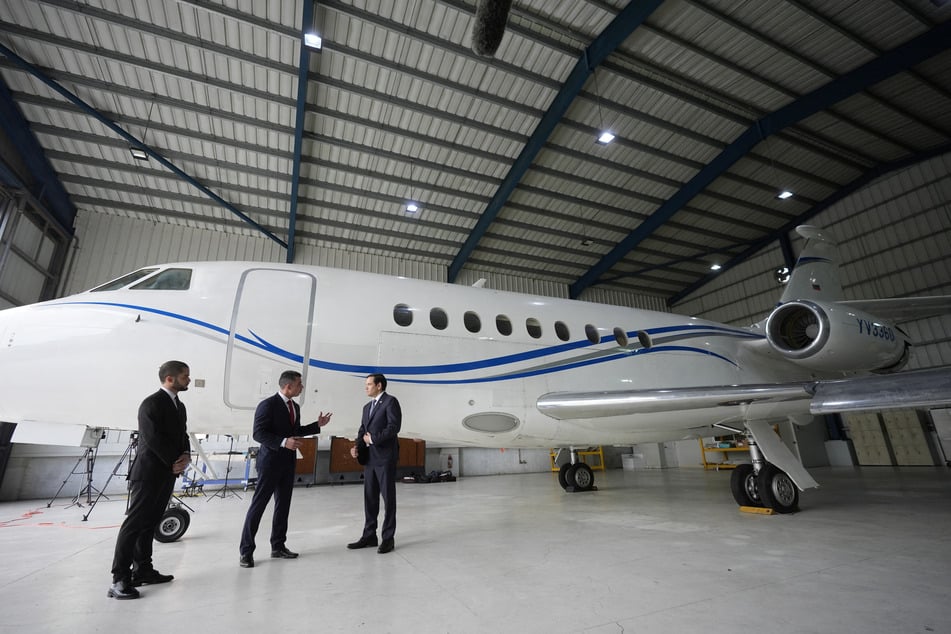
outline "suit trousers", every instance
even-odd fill
[[[130,567],[133,572],[149,572],[152,568],[153,532],[164,514],[174,488],[175,476],[169,472],[168,477],[131,481],[130,505],[118,535],[112,567],[113,582],[130,578]]]
[[[371,464],[365,467],[364,477],[365,524],[362,536],[368,537],[376,534],[380,504],[381,494],[384,502],[384,517],[380,538],[385,540],[394,538],[396,525],[396,468],[394,464],[375,465]]]
[[[270,542],[272,551],[285,547],[288,524],[288,519],[295,476],[295,460],[288,461],[286,465],[269,460],[267,465],[259,463],[259,472],[251,502],[244,522],[239,550],[240,555],[252,555],[255,549],[255,538],[261,520],[269,500],[273,496],[275,506],[273,515]]]

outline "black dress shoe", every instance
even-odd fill
[[[239,562],[239,565],[244,568],[254,568],[254,563],[253,556],[249,554],[245,555],[241,555]]]
[[[138,587],[148,584],[152,585],[157,584],[167,583],[173,580],[173,575],[168,575],[162,574],[153,569],[152,570],[140,572],[133,572],[131,579],[131,586]]]
[[[142,595],[132,586],[131,582],[124,580],[120,580],[113,583],[107,592],[107,597],[121,600],[132,599],[137,599]]]
[[[391,552],[394,548],[395,544],[393,539],[384,539],[380,545],[377,551],[378,553],[383,554]]]
[[[368,537],[366,536],[361,537],[358,541],[348,544],[347,547],[349,549],[361,549],[361,548],[377,546],[378,543],[376,535],[373,535]]]
[[[297,558],[299,554],[288,550],[285,546],[278,549],[272,550],[271,555],[272,558],[276,558],[291,559]]]

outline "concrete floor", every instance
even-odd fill
[[[599,492],[566,495],[550,474],[469,477],[453,483],[398,485],[399,513],[395,552],[380,556],[374,549],[347,551],[344,544],[360,536],[363,491],[358,484],[295,489],[288,546],[302,554],[298,560],[270,560],[268,542],[270,506],[262,526],[255,569],[239,569],[237,546],[242,520],[250,498],[186,498],[195,511],[188,533],[178,542],[155,545],[156,568],[175,575],[173,583],[142,588],[142,599],[121,602],[106,597],[113,546],[125,504],[122,498],[100,503],[84,523],[85,508],[65,508],[70,500],[0,503],[0,632],[260,632],[507,632],[623,632],[748,631],[761,633],[951,632],[951,472],[944,468],[863,468],[812,469],[823,488],[803,494],[800,513],[780,517],[740,514],[729,493],[729,473],[686,469],[597,473]]]

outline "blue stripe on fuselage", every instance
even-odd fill
[[[469,362],[422,366],[374,366],[338,363],[316,359],[308,359],[308,365],[315,368],[363,375],[376,372],[392,375],[404,375],[442,374],[482,370],[537,359],[595,345],[585,339],[509,355]],[[702,348],[688,346],[656,345],[635,350],[625,349],[603,356],[575,361],[568,359],[541,367],[527,368],[486,377],[451,379],[410,379],[388,378],[397,382],[427,384],[450,384],[481,383],[537,376],[651,353],[678,351],[707,355],[737,366],[734,360]],[[53,305],[85,305],[108,306],[152,313],[198,326],[227,337],[231,334],[228,329],[188,316],[151,307],[113,302],[62,302]],[[748,331],[713,325],[687,324],[653,328],[644,330],[650,335],[680,332],[693,336],[708,334],[741,338],[762,338]],[[250,330],[251,337],[235,334],[236,340],[290,361],[303,363],[303,356],[283,349],[269,342]],[[613,336],[603,336],[599,344],[615,342]],[[628,331],[627,336],[635,338],[638,331]]]

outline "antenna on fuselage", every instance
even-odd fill
[[[481,278],[471,285],[473,286],[471,287],[479,288],[483,288],[486,282],[487,282],[486,278]]]

